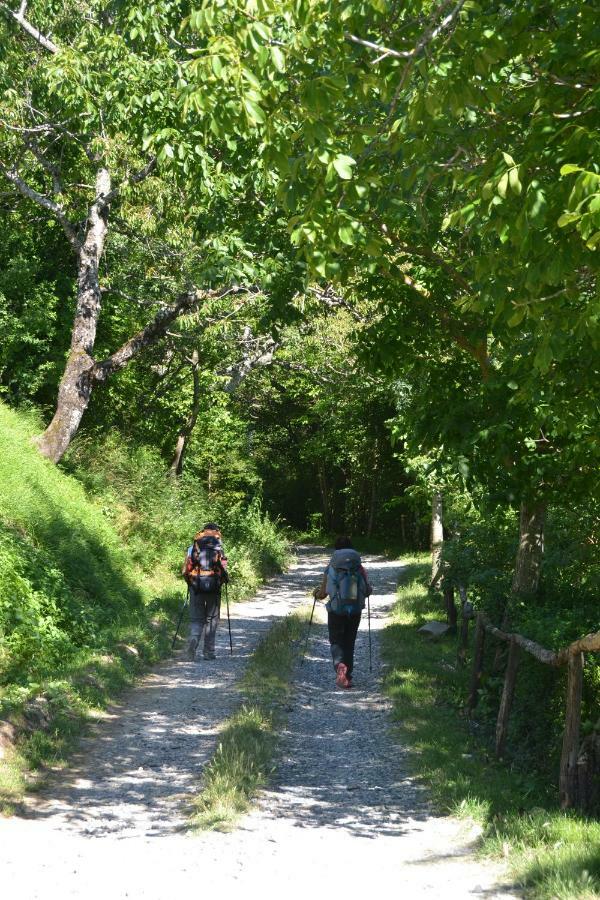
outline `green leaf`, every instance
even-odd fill
[[[522,192],[522,185],[520,181],[517,167],[511,168],[508,173],[509,179],[509,184],[512,191],[515,195],[520,195]]]
[[[526,312],[526,308],[523,306],[518,308],[508,320],[509,327],[515,327],[520,324],[523,320],[525,316]]]
[[[352,170],[352,166],[356,165],[356,161],[351,157],[346,155],[340,154],[333,159],[333,165],[339,177],[345,180],[351,179],[353,174]]]
[[[566,212],[560,216],[557,222],[558,226],[562,228],[580,219],[580,213],[576,212]]]
[[[579,166],[571,164],[566,164],[561,167],[560,172],[561,175],[568,175],[577,172],[583,171],[583,169]]]
[[[243,104],[249,119],[254,122],[262,124],[266,121],[264,112],[261,108],[255,101],[248,98],[249,97],[243,97]]]
[[[586,246],[591,250],[594,250],[600,243],[600,231],[598,231],[586,242]]]
[[[285,56],[280,48],[276,46],[271,46],[270,49],[271,55],[275,68],[281,73],[285,72],[286,64]]]
[[[352,227],[347,224],[339,226],[338,233],[341,241],[345,244],[350,246],[354,245],[355,241],[355,233]]]
[[[504,151],[502,151],[502,154],[504,159],[508,166],[513,167],[517,166],[515,161],[511,155]]]
[[[500,197],[506,198],[509,180],[509,174],[507,171],[500,179],[497,186],[497,192]]]

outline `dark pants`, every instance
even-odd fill
[[[220,613],[220,591],[214,592],[199,592],[190,586],[190,638],[196,638],[199,643],[204,629],[204,642],[203,651],[208,652],[215,652],[215,639]]]
[[[328,615],[328,628],[333,664],[335,668],[341,661],[346,664],[349,676],[353,671],[354,648],[361,617],[361,613],[350,615],[340,615],[329,610]]]

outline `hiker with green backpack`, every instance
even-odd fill
[[[190,633],[186,654],[189,661],[194,659],[204,632],[203,651],[203,658],[207,660],[215,659],[215,638],[220,615],[221,587],[228,582],[227,559],[221,538],[220,526],[213,522],[209,522],[195,535],[193,543],[188,549],[182,573],[189,586],[190,620]]]
[[[314,592],[315,599],[323,600],[327,596],[328,629],[333,665],[336,672],[336,684],[342,688],[351,688],[354,658],[354,648],[365,600],[373,592],[359,554],[352,546],[351,540],[345,536],[340,536],[335,541],[333,554],[329,563],[324,572],[321,584]]]

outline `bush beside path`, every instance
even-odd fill
[[[305,603],[327,559],[324,549],[300,548],[297,561],[287,574],[277,577],[250,602],[232,607],[234,657],[229,656],[226,620],[221,624],[216,662],[171,660],[146,677],[92,729],[70,771],[56,775],[42,793],[28,800],[28,816],[0,821],[0,882],[14,885],[10,893],[15,900],[60,897],[163,898],[176,892],[243,887],[269,896],[282,890],[293,896],[315,889],[352,895],[363,887],[371,892],[395,885],[407,896],[432,896],[442,892],[457,896],[512,897],[497,866],[476,861],[472,851],[475,834],[466,832],[464,823],[432,815],[425,792],[407,775],[405,760],[409,751],[395,743],[388,726],[388,703],[380,692],[379,634],[394,600],[400,564],[373,557],[366,560],[377,593],[372,600],[372,670],[370,674],[366,615],[357,641],[356,688],[347,693],[335,689],[323,616],[314,623],[305,664],[297,665],[287,727],[282,737],[281,758],[271,784],[235,832],[191,834],[186,828],[186,809],[199,788],[202,770],[215,752],[221,725],[240,704],[237,684],[254,649],[274,622]]]

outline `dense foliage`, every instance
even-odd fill
[[[0,393],[11,407],[34,407],[53,428],[72,422],[54,457],[69,474],[74,506],[87,494],[102,504],[100,552],[121,560],[117,532],[145,576],[175,558],[204,512],[218,516],[229,535],[238,583],[249,589],[283,549],[275,519],[313,535],[346,530],[410,547],[426,546],[431,496],[442,495],[445,507],[445,576],[495,619],[555,648],[598,626],[598,548],[600,309],[597,278],[600,247],[600,19],[588,0],[456,0],[342,0],[201,0],[194,6],[174,0],[148,3],[40,1],[32,31],[24,12],[0,2],[0,221],[4,238],[0,250]],[[71,520],[51,497],[42,510],[18,499],[28,482],[11,450],[1,559],[33,627],[37,657],[50,669],[66,639],[95,646],[97,624],[85,577],[71,577],[69,561],[44,557],[54,585],[29,582],[29,561],[69,544],[58,539]],[[533,721],[531,755],[555,759],[563,688],[533,678],[519,722]],[[148,600],[138,581],[122,581],[122,562],[104,570],[97,584],[113,622],[138,614]],[[26,625],[6,618],[1,664],[18,674],[34,652]],[[586,665],[585,728],[595,728],[599,670],[592,657]],[[34,511],[44,528],[58,538],[29,546]],[[499,690],[490,673],[490,708]],[[39,480],[60,477],[46,466]]]

